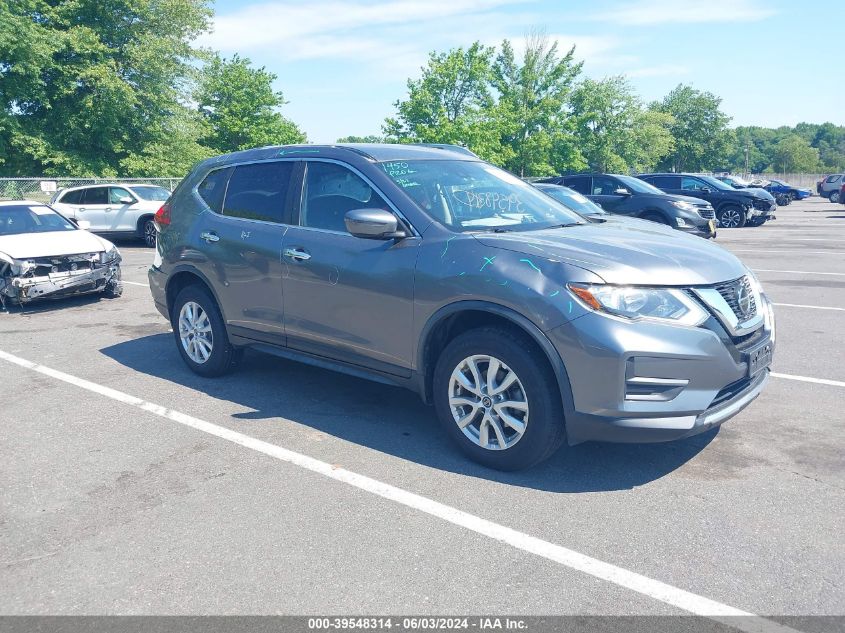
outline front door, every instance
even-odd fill
[[[108,230],[119,232],[124,232],[135,231],[137,228],[137,213],[134,207],[138,202],[135,196],[126,188],[113,186],[109,188],[109,202],[112,210],[107,214],[111,228]]]
[[[281,250],[290,201],[290,184],[296,163],[288,161],[270,161],[240,165],[211,172],[198,187],[198,192],[208,206],[202,221],[197,223],[198,236],[193,237],[201,256],[195,265],[203,272],[213,287],[230,332],[239,336],[280,345],[284,345],[283,299]]]
[[[283,243],[283,253],[286,335],[290,347],[313,354],[401,376],[410,375],[413,343],[411,335],[414,293],[414,275],[419,239],[413,236],[400,240],[374,240],[355,237],[347,232],[344,221],[345,212],[360,208],[380,208],[392,210],[382,197],[357,173],[338,163],[313,160],[306,163],[298,222],[286,232]]]
[[[616,192],[624,189],[627,190],[624,184],[610,176],[602,175],[598,175],[592,177],[592,188],[589,198],[599,205],[607,211],[613,213],[621,213],[623,204],[631,195],[624,195]]]

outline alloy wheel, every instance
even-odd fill
[[[147,220],[144,224],[144,238],[145,244],[149,247],[154,247],[156,244],[157,235],[156,234],[156,228],[154,222],[151,220]]]
[[[735,228],[739,226],[741,222],[741,217],[739,212],[736,209],[730,208],[722,212],[720,216],[720,223],[722,227],[729,228]]]
[[[465,436],[475,444],[487,450],[504,450],[512,447],[523,437],[529,420],[529,405],[525,390],[516,373],[497,358],[487,355],[473,355],[462,360],[453,371],[449,381],[449,406],[454,420]]]
[[[190,359],[194,362],[201,365],[208,361],[213,349],[213,336],[210,321],[206,312],[199,304],[193,301],[188,301],[181,307],[178,323],[179,335],[183,348]]]

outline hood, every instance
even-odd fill
[[[662,227],[651,228],[647,222],[635,223],[606,222],[562,228],[508,233],[482,233],[475,236],[484,246],[524,253],[536,258],[540,252],[550,261],[561,261],[595,273],[607,283],[625,285],[693,286],[708,285],[736,279],[747,273],[747,269],[734,255],[709,241],[673,230],[671,235]]]
[[[761,199],[769,201],[774,201],[774,196],[769,192],[760,188],[753,188],[753,187],[733,191],[732,193],[751,199]]]
[[[74,230],[72,231],[57,231],[0,236],[0,252],[5,254],[14,259],[24,259],[98,252],[107,250],[113,244],[84,230]]]
[[[700,207],[707,207],[712,206],[710,202],[701,198],[698,198],[690,196],[676,195],[669,195],[668,198],[675,201],[681,201],[690,203]]]

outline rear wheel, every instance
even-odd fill
[[[727,205],[720,210],[718,215],[720,226],[726,228],[741,228],[745,226],[746,222],[746,216],[743,209],[735,205]]]
[[[838,191],[834,191],[830,194],[829,198],[830,202],[834,203],[838,203],[840,200],[840,192]]]
[[[146,246],[153,248],[156,244],[157,232],[153,218],[147,218],[142,220],[141,225],[141,236]]]
[[[438,360],[433,380],[434,402],[439,420],[450,437],[468,457],[490,468],[509,471],[527,468],[548,458],[559,448],[565,437],[564,416],[557,382],[550,367],[541,358],[542,354],[529,339],[504,329],[482,328],[464,333],[448,344]]]
[[[172,325],[177,347],[185,363],[197,374],[208,377],[224,375],[234,368],[242,356],[242,350],[230,344],[222,316],[216,303],[208,291],[197,285],[191,285],[181,290],[177,296],[171,313],[173,321]]]

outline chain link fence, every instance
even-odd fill
[[[82,178],[64,177],[58,178],[44,177],[42,178],[0,178],[0,200],[30,200],[40,202],[49,202],[56,191],[76,186],[95,184],[152,184],[161,186],[171,191],[177,186],[182,178]]]

